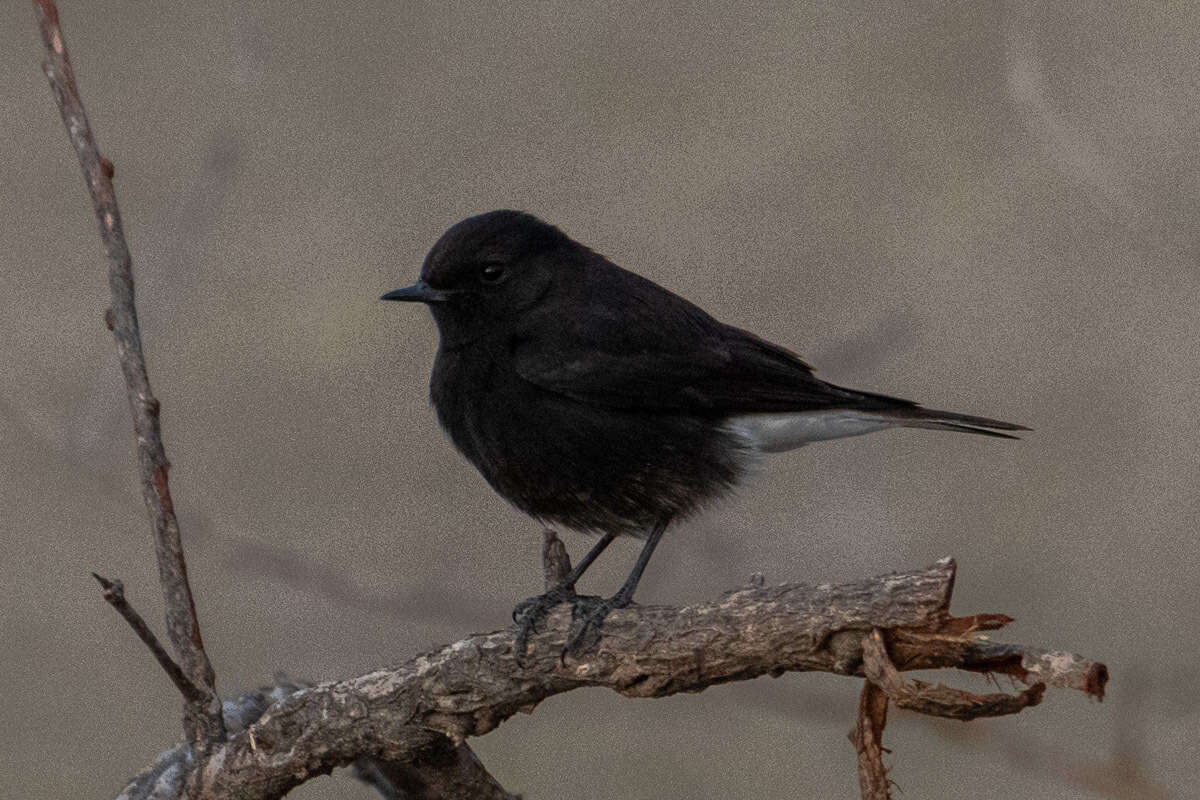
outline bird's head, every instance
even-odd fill
[[[509,210],[498,210],[465,219],[445,232],[427,255],[416,284],[381,296],[383,300],[422,302],[429,306],[439,327],[444,346],[454,346],[475,340],[491,332],[502,333],[551,289],[575,250],[584,249],[556,228],[527,213]]]

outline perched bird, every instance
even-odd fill
[[[416,284],[384,295],[383,300],[423,302],[430,307],[441,337],[431,378],[431,397],[439,422],[455,446],[503,498],[538,520],[602,535],[559,590],[521,603],[513,615],[522,624],[519,653],[531,628],[559,601],[574,602],[576,622],[566,648],[571,651],[592,642],[609,610],[629,605],[641,575],[667,527],[729,493],[759,457],[816,442],[898,427],[926,428],[1016,438],[996,431],[1028,430],[1022,426],[987,418],[927,409],[905,399],[839,387],[819,380],[801,358],[746,331],[722,323],[683,298],[619,266],[530,214],[500,209],[469,218],[451,227],[429,251]],[[606,600],[575,595],[575,581],[618,534],[646,538],[633,572],[617,593]]]

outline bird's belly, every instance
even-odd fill
[[[663,517],[681,518],[728,491],[741,476],[747,461],[744,443],[723,429],[718,420],[593,407],[519,381],[493,380],[487,373],[475,373],[472,392],[444,379],[432,394],[439,419],[453,442],[501,496],[535,518],[577,529],[644,535]]]
[[[734,416],[727,419],[726,426],[729,431],[745,441],[755,450],[766,453],[787,451],[812,442],[862,435],[895,426],[895,423],[877,415],[845,409],[790,413],[759,413]]]

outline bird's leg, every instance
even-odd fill
[[[616,537],[616,533],[609,532],[605,534],[574,567],[568,574],[561,585],[573,590],[576,583],[586,570]]]
[[[577,597],[573,607],[572,630],[563,651],[563,657],[588,649],[598,641],[602,624],[610,611],[627,607],[631,604],[635,590],[652,555],[667,527],[670,517],[664,517],[655,526],[649,535],[630,574],[618,592],[610,598]]]
[[[579,598],[574,589],[576,583],[588,568],[616,537],[616,533],[605,533],[601,538],[564,578],[558,585],[550,587],[543,594],[529,598],[517,605],[512,612],[513,619],[519,626],[515,646],[519,663],[523,660],[529,637],[553,608],[563,602],[576,603]]]

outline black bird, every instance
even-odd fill
[[[1022,426],[997,420],[923,408],[908,400],[839,387],[819,380],[801,358],[746,331],[722,323],[683,298],[617,265],[530,214],[501,209],[469,218],[451,227],[429,251],[416,284],[384,295],[382,299],[427,303],[441,335],[431,379],[431,398],[440,423],[452,441],[502,497],[536,519],[602,535],[599,541],[571,572],[563,589],[522,603],[513,614],[522,623],[519,653],[532,626],[557,602],[574,602],[576,622],[565,653],[593,640],[609,610],[629,605],[642,573],[666,527],[729,493],[762,454],[789,450],[809,443],[898,427],[928,428],[1016,438],[996,431],[1028,430]],[[574,583],[617,534],[644,537],[646,541],[629,578],[611,599],[575,596]]]

